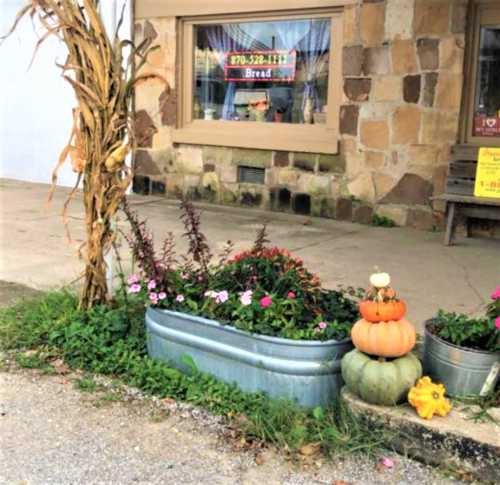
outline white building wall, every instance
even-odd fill
[[[48,38],[37,52],[33,65],[29,67],[38,37],[28,16],[23,20],[14,33],[0,45],[0,177],[33,182],[50,183],[52,171],[58,159],[60,152],[68,141],[72,123],[72,108],[77,104],[72,89],[61,77],[61,71],[54,63],[64,63],[66,56],[66,47],[55,38]],[[0,36],[7,32],[20,8],[27,3],[27,0],[0,0]],[[123,4],[130,4],[130,0],[106,0],[102,2],[102,14],[109,32],[114,32],[114,27],[119,18]],[[59,171],[58,185],[73,186],[76,178],[69,164]],[[131,21],[129,8],[126,8],[126,16],[120,32],[122,38],[130,38]]]

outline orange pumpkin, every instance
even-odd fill
[[[382,301],[362,300],[359,305],[359,309],[362,317],[370,322],[394,321],[399,320],[405,316],[406,312],[406,303],[402,300],[395,300],[386,302]]]
[[[364,319],[360,319],[353,327],[351,331],[351,336],[353,343],[358,350],[364,353],[371,355],[390,358],[403,356],[412,350],[416,341],[416,333],[415,329],[411,323],[405,319],[397,321],[388,321],[375,324]]]

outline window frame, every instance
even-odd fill
[[[481,26],[489,26],[500,25],[500,5],[492,0],[477,0],[472,4],[469,17],[471,20],[470,26],[466,37],[467,42],[464,81],[462,113],[464,113],[460,135],[461,143],[478,146],[500,147],[500,137],[482,137],[473,135],[474,113],[474,108],[478,76],[478,69],[480,37]]]
[[[246,148],[334,154],[338,153],[339,137],[339,116],[342,93],[343,11],[338,9],[317,10],[283,11],[271,13],[257,13],[230,15],[215,15],[179,18],[178,23],[178,68],[177,77],[180,86],[178,100],[176,129],[173,130],[172,139],[174,143],[179,143],[224,146]],[[328,109],[325,124],[298,124],[265,122],[218,120],[193,120],[194,65],[194,25],[238,22],[304,19],[305,18],[330,18],[331,26],[330,52],[334,52],[338,55],[330,55],[329,64],[328,95],[327,99]]]

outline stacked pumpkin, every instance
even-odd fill
[[[351,336],[355,349],[344,356],[341,366],[343,378],[348,389],[365,401],[373,404],[394,405],[406,399],[409,390],[422,375],[422,366],[417,357],[411,352],[416,342],[416,331],[412,324],[404,318],[406,311],[406,303],[397,297],[396,293],[390,286],[390,276],[386,273],[376,273],[370,276],[371,287],[359,307],[362,318],[352,327]]]

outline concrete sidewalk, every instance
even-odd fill
[[[311,270],[318,273],[327,287],[340,285],[367,286],[369,275],[376,266],[392,275],[394,287],[408,303],[408,318],[418,326],[440,308],[462,312],[479,311],[488,300],[490,294],[500,282],[500,240],[459,238],[457,246],[447,247],[442,246],[442,233],[432,233],[400,228],[379,228],[324,219],[309,218],[279,213],[202,204],[204,214],[202,218],[203,228],[215,252],[229,239],[235,242],[237,250],[251,246],[256,231],[264,221],[268,221],[270,238],[273,244],[286,247],[302,258]],[[83,266],[76,256],[76,248],[84,240],[83,208],[80,194],[76,197],[69,209],[69,224],[74,243],[68,244],[60,216],[67,189],[58,189],[50,207],[45,205],[48,189],[47,185],[25,183],[0,179],[1,210],[0,215],[1,241],[0,280],[20,283],[39,289],[52,288],[75,281]],[[134,196],[130,198],[133,207],[146,217],[158,243],[170,231],[177,237],[177,250],[182,251],[186,246],[181,237],[183,230],[176,202],[160,198]],[[127,248],[123,247],[122,252],[127,270],[130,266]],[[127,223],[122,220],[118,225],[127,232]]]

